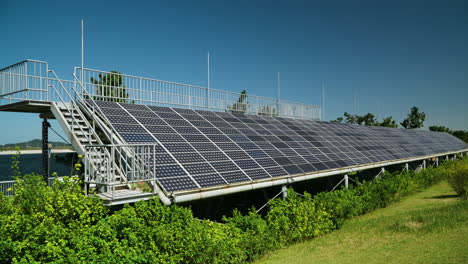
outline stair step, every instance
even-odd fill
[[[90,142],[91,143],[97,143],[99,142],[95,139],[93,139],[90,141],[86,138],[79,138],[79,141],[82,143]]]
[[[69,117],[65,117],[65,121],[66,120],[68,124],[76,123],[80,123],[84,124],[87,123],[83,120],[79,119],[73,119]]]

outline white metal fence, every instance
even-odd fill
[[[14,186],[16,181],[14,180],[11,180],[7,181],[0,181],[0,192],[1,192],[6,196],[13,196],[14,194]],[[63,177],[49,177],[48,180],[48,185],[51,186],[52,186],[54,181],[57,179],[61,180],[60,179]]]
[[[217,111],[287,117],[319,120],[321,116],[321,110],[320,106],[240,93],[231,92],[191,85],[165,81],[111,72],[102,71],[76,67],[73,73],[83,82],[82,86],[77,84],[76,80],[70,81],[61,80],[67,88],[69,93],[72,94],[71,85],[82,92],[82,96],[86,94],[83,89],[96,100],[101,100],[176,107]],[[0,105],[4,105],[27,100],[36,101],[58,101],[57,92],[52,90],[51,83],[57,80],[50,72],[47,62],[32,60],[25,60],[0,70]]]
[[[0,105],[15,103],[21,101],[27,100],[42,101],[48,101],[48,80],[47,76],[48,70],[48,64],[45,62],[33,60],[25,60],[4,68],[0,70]]]
[[[123,74],[116,72],[108,72],[97,70],[76,67],[74,72],[76,76],[82,80],[83,86],[85,90],[84,94],[90,94],[96,100],[167,106],[183,108],[251,114],[320,120],[321,115],[321,110],[320,106],[246,94],[225,91],[197,86],[159,80]]]
[[[150,145],[136,144],[124,144],[120,145],[112,144],[106,145],[92,145],[86,146],[84,163],[85,173],[85,183],[90,184],[96,184],[101,186],[105,186],[107,192],[114,194],[116,187],[123,185],[146,182],[155,188],[156,173],[155,168],[156,158],[158,145],[154,144]],[[97,171],[92,169],[90,162],[95,161],[99,160],[100,169]],[[109,153],[109,155],[103,156],[99,153]]]

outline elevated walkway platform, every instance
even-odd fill
[[[7,112],[33,113],[38,113],[40,114],[49,113],[50,111],[51,102],[44,101],[24,100],[25,101],[21,101],[9,104],[0,105],[0,111]]]

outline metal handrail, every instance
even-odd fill
[[[119,83],[118,85],[110,84],[102,84],[96,87],[94,93],[92,89],[86,92],[102,99],[104,101],[115,101],[119,102],[123,100],[132,101],[143,104],[172,106],[195,109],[204,109],[218,111],[232,111],[253,114],[313,119],[320,119],[321,106],[316,105],[301,103],[285,100],[253,95],[245,95],[238,93],[199,86],[155,79],[92,69],[88,68],[74,67],[74,73],[80,72],[81,76],[85,75],[84,79],[87,80],[91,77],[97,78],[104,75],[117,76]],[[97,84],[82,80],[82,87],[93,86]],[[100,94],[99,88],[103,88],[116,91],[114,92]],[[244,97],[245,101],[239,101],[238,98]]]
[[[127,175],[123,175],[122,171],[123,172],[127,171],[130,166],[135,167],[135,160],[138,159],[138,169],[144,170],[145,163],[140,160],[136,154],[131,152],[128,148],[118,148],[112,147],[110,153],[111,157],[108,161],[111,163],[111,167],[107,168],[108,173],[112,171],[119,170],[121,173],[121,175],[127,184],[133,182],[128,179]],[[79,85],[82,91],[81,95],[77,94],[78,97],[83,101],[83,97],[89,98],[88,100],[92,102],[93,106],[93,111],[90,112],[94,121],[97,121],[102,128],[106,127],[110,129],[110,134],[106,133],[109,131],[102,129],[113,143],[116,136],[119,135],[112,126],[108,126],[102,123],[101,118],[96,115],[94,108],[97,104],[92,96],[88,93],[86,89],[76,75],[76,73],[73,73],[75,83]],[[116,153],[117,155],[117,159],[120,163],[120,167],[115,167]],[[115,174],[114,179],[109,183],[105,185],[111,186],[115,185]],[[112,188],[112,197],[114,194],[115,188]],[[104,116],[109,125],[110,121]],[[102,147],[108,147],[103,145],[99,145]],[[74,88],[75,93],[77,93],[76,89]],[[130,158],[130,161],[127,160]],[[94,147],[95,145],[91,145]]]

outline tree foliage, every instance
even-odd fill
[[[247,112],[248,106],[248,102],[246,102],[248,95],[246,90],[243,90],[240,95],[237,101],[237,102],[232,105],[228,105],[227,107],[227,111],[234,114],[244,114]]]
[[[99,80],[92,77],[90,79],[91,83],[95,84],[96,90],[96,96],[93,96],[95,100],[105,101],[120,102],[127,103],[128,101],[129,95],[126,90],[126,86],[124,85],[124,81],[123,77],[121,73],[117,71],[109,71],[111,72],[104,75],[100,73],[98,76]]]
[[[253,209],[245,216],[235,210],[232,217],[224,217],[221,223],[196,219],[189,208],[175,205],[165,207],[157,198],[135,203],[111,212],[97,197],[86,197],[81,189],[79,179],[69,178],[55,182],[53,188],[45,185],[40,175],[25,175],[22,179],[18,179],[14,187],[15,197],[5,197],[0,191],[0,263],[242,263],[253,259],[269,251],[295,242],[316,237],[341,227],[347,219],[388,205],[404,196],[427,187],[437,182],[451,172],[450,168],[459,167],[466,174],[468,159],[449,161],[436,168],[428,168],[419,173],[411,172],[384,173],[381,178],[372,182],[358,182],[348,189],[344,188],[330,192],[323,192],[313,196],[307,193],[299,195],[289,188],[286,200],[275,199],[269,204],[267,212],[262,216]]]
[[[396,122],[391,116],[385,118],[380,122],[373,114],[369,113],[366,114],[361,116],[356,114],[352,114],[345,112],[343,117],[339,117],[336,119],[331,121],[334,122],[352,124],[362,125],[367,126],[375,126],[392,127],[396,128],[397,126]]]
[[[443,132],[451,134],[456,137],[462,140],[467,143],[468,143],[468,131],[462,130],[452,130],[444,126],[430,126],[429,129],[431,131],[439,132]]]
[[[403,120],[400,124],[403,128],[410,129],[415,129],[423,127],[423,124],[427,115],[423,112],[420,112],[418,107],[414,106],[415,107],[412,107],[410,112],[407,116],[407,118]]]

